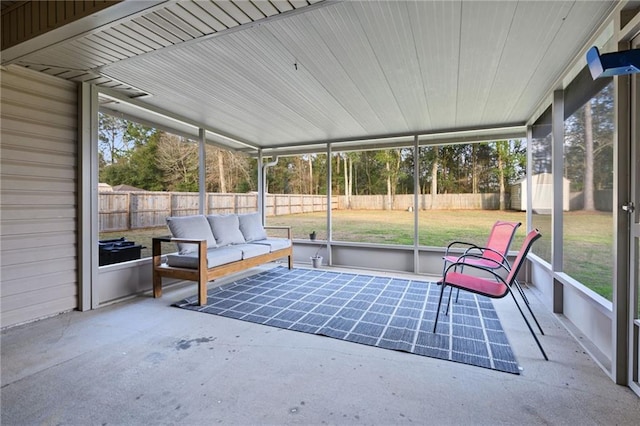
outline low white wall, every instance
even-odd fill
[[[534,260],[530,262],[529,271],[530,283],[537,291],[544,304],[549,310],[553,311],[553,286],[554,280],[562,289],[562,302],[559,307],[561,312],[557,312],[561,320],[570,332],[575,335],[576,339],[597,361],[606,373],[611,375],[611,366],[613,350],[612,327],[612,310],[608,303],[587,294],[585,290],[571,284],[563,277],[551,272],[548,265],[533,256]]]
[[[103,266],[98,268],[97,283],[94,287],[98,292],[98,306],[106,304],[152,290],[152,277],[151,258],[144,259]]]

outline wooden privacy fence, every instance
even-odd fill
[[[497,210],[500,206],[498,193],[486,193],[484,194],[437,194],[433,196],[429,194],[420,194],[418,197],[418,208],[422,210],[438,209],[475,210]],[[411,208],[415,208],[414,194],[400,194],[390,198],[385,195],[379,195],[339,196],[339,202],[338,209],[371,210],[407,210]]]
[[[109,191],[99,193],[99,232],[121,231],[165,226],[165,217],[199,214],[199,194],[179,192],[141,192]],[[478,194],[422,194],[418,196],[418,209],[423,210],[497,210],[501,207],[498,193]],[[327,197],[323,195],[283,194],[268,194],[266,198],[266,216],[277,216],[315,212],[323,212],[327,210]],[[357,210],[407,210],[415,208],[413,194],[400,194],[390,198],[385,195],[332,196],[332,210],[350,209]],[[207,193],[205,214],[247,213],[257,211],[258,205],[257,193],[238,194],[234,193]],[[596,210],[611,211],[612,191],[597,191],[595,195]],[[579,210],[583,208],[583,193],[571,193],[571,210]],[[506,194],[505,205],[510,206],[509,194]]]
[[[199,194],[179,192],[142,192],[108,191],[99,193],[99,232],[124,231],[165,226],[165,217],[199,214]],[[429,194],[419,195],[419,209],[499,209],[499,194],[438,194],[433,197]],[[284,194],[268,194],[266,198],[266,216],[274,216],[327,211],[327,199],[324,195]],[[332,196],[332,209],[379,210],[407,210],[414,207],[414,195],[394,195],[391,200],[385,195],[361,195],[348,197]],[[206,205],[205,214],[214,214],[244,213],[257,211],[258,205],[257,193],[238,194],[234,193],[207,193],[205,200]]]
[[[169,216],[181,216],[199,214],[199,193],[169,192],[99,192],[99,232],[123,231],[128,230],[161,227],[166,225],[165,219]],[[266,216],[272,216],[321,211],[327,211],[327,200],[325,195],[304,195],[268,194],[266,198]],[[216,214],[245,213],[257,211],[258,207],[258,200],[257,193],[238,194],[234,193],[207,193],[205,197],[205,214]],[[334,200],[332,204],[334,209],[338,207],[338,201]]]

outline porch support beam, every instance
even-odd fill
[[[327,161],[328,165],[327,172],[327,247],[326,245],[327,253],[327,263],[330,267],[333,263],[331,244],[333,240],[332,231],[332,169],[333,165],[332,158],[332,144],[327,142]]]
[[[206,189],[206,148],[205,150],[206,142],[206,130],[200,127],[199,132],[199,139],[198,143],[199,151],[199,214],[204,215],[207,213],[207,209],[205,208],[207,187]]]
[[[257,156],[258,165],[257,170],[258,174],[257,178],[258,180],[257,187],[258,185],[257,209],[261,216],[263,227],[266,223],[265,195],[265,178],[262,150],[258,150],[258,158]]]
[[[414,143],[413,147],[414,151],[414,200],[413,204],[414,220],[414,273],[419,273],[419,199],[420,193],[419,170],[419,139],[417,135],[414,138]]]
[[[632,200],[631,179],[632,175],[632,145],[631,132],[633,116],[631,109],[631,76],[626,75],[615,78],[615,103],[614,118],[616,125],[617,139],[614,138],[614,180],[613,187],[617,189],[613,192],[614,248],[615,257],[613,270],[612,295],[613,312],[611,328],[612,344],[611,377],[617,384],[629,385],[630,377],[629,373],[633,359],[631,355],[630,346],[634,341],[632,334],[632,307],[630,274],[631,260],[629,256],[631,252],[631,238],[630,233],[632,216],[620,207]],[[629,41],[623,40],[618,42],[618,51],[627,50],[632,47]],[[621,23],[619,17],[616,21],[616,28],[620,27]]]
[[[552,257],[551,262],[554,273],[563,272],[563,192],[564,188],[563,167],[564,123],[564,90],[558,90],[553,92],[552,115],[552,172],[553,180],[552,219]],[[554,278],[553,283],[553,313],[563,313],[563,304],[564,288],[563,284]]]
[[[98,281],[98,243],[99,237],[97,213],[98,209],[98,93],[95,86],[85,83],[81,83],[78,90],[78,103],[79,107],[78,118],[78,181],[78,269],[78,310],[85,311],[98,307],[99,303],[98,291],[94,288]]]

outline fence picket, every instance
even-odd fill
[[[165,226],[165,217],[199,214],[199,194],[178,192],[148,192],[106,191],[99,193],[99,222],[100,232],[122,231]],[[322,195],[286,194],[266,194],[266,216],[275,216],[325,211],[327,207],[327,197]],[[438,194],[433,197],[429,194],[419,195],[420,209],[499,209],[499,194]],[[258,205],[257,193],[208,193],[205,198],[206,214],[214,214],[247,213],[257,211]],[[393,196],[390,207],[387,195],[354,195],[350,197],[351,208],[355,210],[380,210],[384,209],[403,210],[413,209],[414,197],[411,193]],[[347,205],[346,196],[332,196],[332,209],[346,209]]]

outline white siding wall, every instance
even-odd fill
[[[78,149],[77,112],[78,98],[76,84],[14,66],[0,70],[1,92],[0,197],[0,325],[4,327],[70,310],[78,307],[77,240],[77,155]]]

